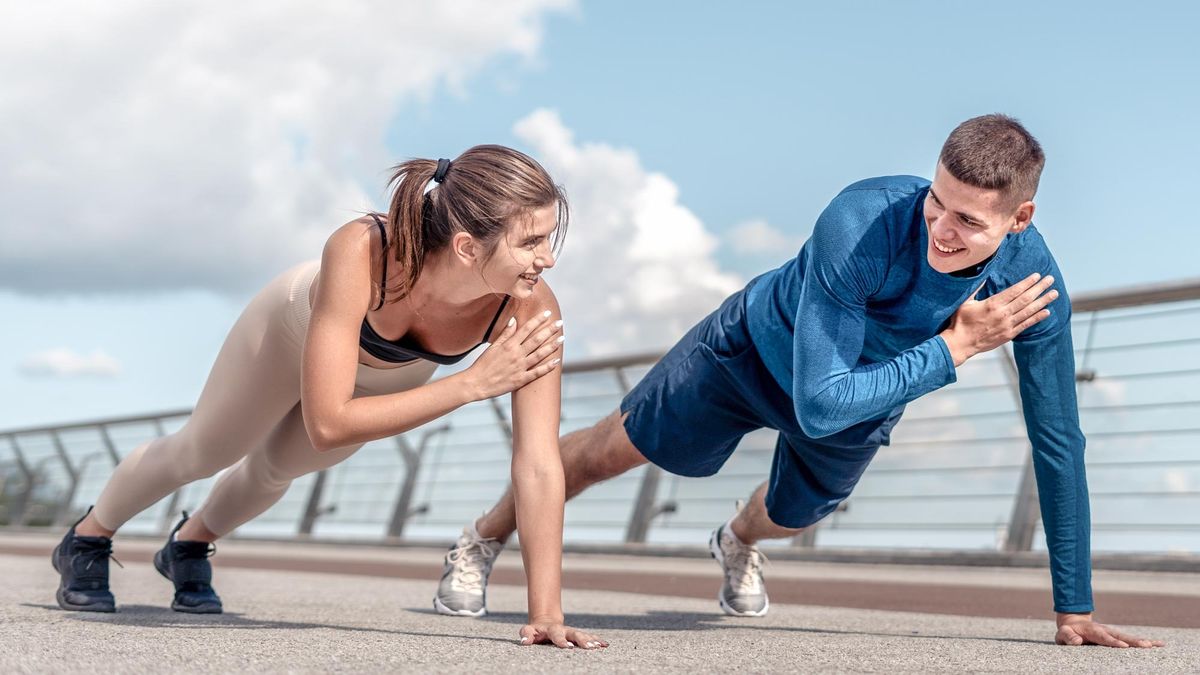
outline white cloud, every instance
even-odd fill
[[[735,252],[744,255],[768,255],[785,259],[795,256],[804,242],[804,238],[791,235],[773,227],[764,220],[755,219],[740,223],[726,233],[726,240]]]
[[[743,282],[737,276],[721,270],[713,258],[719,242],[690,210],[680,203],[677,186],[666,176],[645,169],[634,151],[599,143],[578,143],[554,111],[537,110],[518,122],[513,129],[557,180],[567,188],[572,214],[563,263],[548,275],[568,320],[569,347],[593,355],[666,348],[695,322],[711,311]]]
[[[295,261],[318,256],[327,232],[373,202],[359,185],[379,185],[382,170],[393,161],[384,147],[385,131],[398,101],[426,98],[440,85],[461,91],[466,79],[496,57],[534,58],[541,41],[544,14],[573,6],[572,0],[448,0],[444,2],[349,0],[337,3],[254,2],[164,3],[149,0],[100,3],[79,1],[12,5],[0,23],[0,157],[0,286],[32,293],[87,289],[98,291],[198,287],[244,293]]]
[[[35,377],[58,377],[62,378],[91,376],[96,377],[114,377],[120,374],[120,365],[115,358],[98,349],[89,354],[83,355],[66,348],[56,348],[32,354],[25,358],[19,368],[23,374]]]

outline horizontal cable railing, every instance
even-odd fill
[[[1080,420],[1087,438],[1095,549],[1118,551],[1200,551],[1200,396],[1200,283],[1199,279],[1075,296],[1073,304]],[[1027,550],[1038,547],[1036,495],[1009,351],[1002,349],[974,358],[960,369],[959,382],[913,403],[849,500],[818,526],[791,542],[796,545]],[[287,495],[266,513],[239,529],[240,536],[328,538],[446,540],[491,504],[506,489],[511,451],[507,400],[474,403],[410,433],[369,443],[341,465],[296,480]],[[150,414],[0,431],[0,527],[64,527],[97,497],[118,461],[141,443],[181,428],[191,410],[179,409]],[[735,500],[746,496],[768,476],[774,449],[772,432],[749,433],[718,476],[700,479],[673,476],[649,465],[589,489],[568,505],[565,537],[570,541],[607,543],[702,543],[707,530],[729,517]],[[563,370],[563,432],[589,425],[610,412],[662,354],[643,353],[566,364]],[[180,509],[197,507],[215,479],[185,486],[126,525],[126,532],[163,533]]]

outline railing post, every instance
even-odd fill
[[[1006,552],[1027,551],[1032,549],[1033,536],[1040,518],[1040,509],[1032,456],[1032,445],[1027,445],[1018,489],[1015,497],[1011,514],[1004,548]],[[1017,415],[1023,429],[1025,428],[1019,384],[1019,373],[1009,345],[1003,345],[998,351],[1012,395],[1016,404]]]
[[[421,462],[429,443],[434,436],[450,430],[450,424],[444,424],[426,432],[422,437],[418,449],[414,449],[401,434],[394,437],[397,448],[405,464],[405,473],[386,533],[389,538],[401,538],[406,524],[411,517],[428,511],[428,504],[423,504],[412,509],[411,505]]]
[[[36,471],[29,465],[15,435],[8,436],[18,467],[24,479],[23,490],[17,494],[10,519],[10,525],[25,525],[27,518],[27,512],[29,508],[33,493],[36,488],[39,478]]]
[[[57,430],[53,428],[50,432],[51,439],[57,455],[67,474],[69,483],[65,495],[60,499],[51,522],[60,526],[70,519],[70,508],[77,490],[80,478],[80,471],[72,465],[65,447]]]
[[[114,468],[119,464],[121,458],[114,442],[108,430],[108,425],[104,424],[100,424],[98,428],[106,451],[111,462]]]
[[[317,471],[299,527],[299,535],[310,536],[314,528],[315,522],[320,516],[334,511],[335,507],[324,508],[320,506],[327,477],[327,470]]]

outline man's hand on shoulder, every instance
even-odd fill
[[[1023,331],[1048,317],[1051,312],[1045,307],[1058,297],[1058,292],[1050,289],[1055,279],[1051,276],[1043,277],[1033,274],[996,295],[981,301],[975,300],[973,296],[963,303],[951,318],[949,327],[941,333],[957,368],[972,356],[994,349],[1010,341]]]
[[[1144,648],[1165,646],[1165,641],[1145,639],[1130,635],[1114,628],[1092,621],[1092,614],[1059,613],[1057,620],[1058,628],[1055,641],[1059,645],[1078,646],[1091,644],[1119,648],[1135,647]]]

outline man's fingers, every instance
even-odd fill
[[[1034,273],[994,296],[1003,304],[1007,304],[1012,301],[1035,285],[1041,278],[1040,274]]]
[[[1051,276],[1046,276],[1024,292],[1008,303],[1007,307],[1010,313],[1015,313],[1039,299],[1051,287],[1055,279]]]
[[[1119,639],[1105,626],[1098,624],[1092,624],[1087,638],[1094,643],[1115,648],[1125,648],[1129,646],[1125,641]]]
[[[1165,646],[1162,641],[1139,638],[1117,630],[1110,629],[1110,634],[1119,640],[1132,646],[1144,648],[1158,646]]]
[[[1045,309],[1026,319],[1016,326],[1014,330],[1014,335],[1019,334],[1028,328],[1046,319],[1051,315],[1050,311]]]
[[[1050,291],[1042,295],[1023,308],[1016,312],[1013,316],[1013,321],[1019,324],[1043,309],[1052,302],[1058,298],[1058,292],[1054,290]]]

